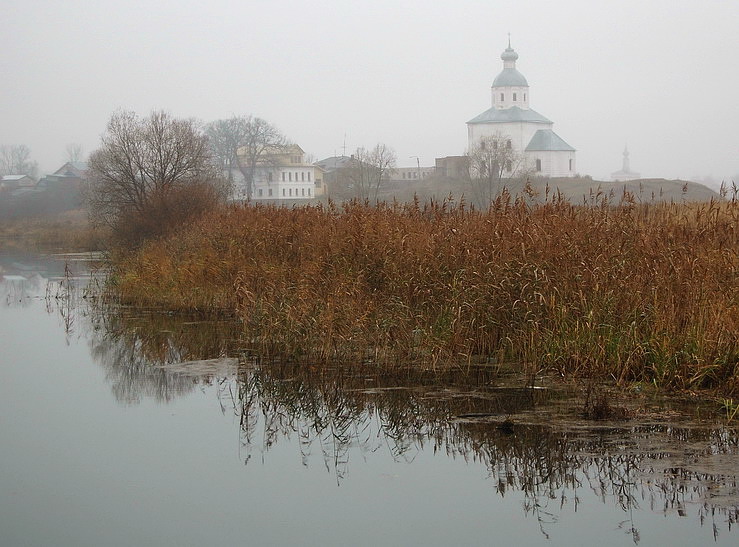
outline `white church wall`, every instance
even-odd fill
[[[575,156],[575,152],[569,151],[531,151],[526,154],[529,165],[533,173],[541,176],[560,177],[571,177],[575,175],[577,171]],[[536,161],[537,159],[541,161],[541,170],[537,170]]]
[[[513,148],[520,152],[525,150],[535,133],[541,129],[551,129],[554,124],[535,124],[529,123],[515,122],[513,123],[479,124],[472,124],[468,125],[468,142],[470,147],[475,143],[479,142],[480,138],[499,134],[511,138]]]
[[[503,109],[515,106],[526,109],[529,109],[529,87],[492,87],[492,106],[493,106],[499,109]]]

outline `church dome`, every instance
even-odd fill
[[[493,83],[493,87],[509,86],[528,87],[528,83],[526,79],[519,71],[514,68],[505,68],[495,79]]]
[[[509,46],[504,51],[501,55],[501,59],[504,61],[516,61],[519,57],[517,53]]]
[[[516,68],[516,61],[519,56],[511,46],[510,47],[510,40],[508,46],[501,55],[501,58],[504,62],[504,69],[495,79],[493,83],[493,87],[528,87],[528,83],[526,79]]]

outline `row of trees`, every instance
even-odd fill
[[[163,234],[179,223],[225,200],[232,186],[234,173],[240,171],[246,186],[248,200],[253,197],[256,170],[270,167],[281,148],[289,144],[285,136],[266,120],[252,116],[240,116],[214,121],[203,126],[191,119],[178,119],[163,111],[155,111],[147,117],[140,117],[133,112],[121,111],[111,117],[99,149],[91,154],[88,167],[89,183],[87,198],[94,221],[111,227],[123,245],[134,245],[146,238]],[[350,175],[355,198],[377,198],[380,187],[395,166],[396,160],[395,152],[387,145],[379,144],[372,149],[358,148]]]
[[[203,126],[191,119],[178,119],[163,111],[152,112],[148,117],[139,117],[134,112],[120,111],[111,117],[99,148],[89,158],[89,186],[87,198],[94,219],[113,228],[121,243],[134,245],[146,238],[163,234],[178,224],[224,201],[230,192],[234,173],[240,172],[245,182],[248,200],[253,196],[256,170],[266,168],[277,150],[290,143],[281,132],[265,120],[252,116],[240,116],[214,121]],[[497,196],[506,180],[523,173],[524,163],[522,157],[502,135],[484,137],[468,154],[472,188],[479,204],[489,203]],[[397,158],[393,149],[383,143],[369,149],[358,147],[342,178],[349,197],[377,200],[382,185],[396,167]]]

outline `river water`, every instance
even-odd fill
[[[580,418],[582,392],[553,388],[531,389],[514,377],[486,369],[428,373],[408,371],[380,374],[368,365],[334,369],[260,362],[252,357],[235,323],[178,317],[164,312],[121,308],[98,303],[84,287],[91,282],[88,263],[78,256],[41,257],[0,252],[0,546],[262,545],[737,545],[739,450],[734,425],[652,397],[642,397],[628,420],[591,422]]]

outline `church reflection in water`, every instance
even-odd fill
[[[447,371],[377,370],[368,364],[339,368],[315,367],[308,364],[268,363],[249,356],[248,343],[240,338],[238,323],[117,309],[89,314],[91,354],[104,370],[115,397],[123,404],[134,404],[149,396],[166,403],[204,385],[215,386],[223,411],[235,413],[239,422],[244,459],[247,463],[255,452],[267,458],[270,448],[281,442],[295,443],[306,465],[318,454],[339,483],[346,475],[350,458],[359,454],[370,459],[382,447],[388,447],[392,458],[409,462],[423,450],[483,464],[488,469],[491,485],[502,497],[515,490],[525,496],[524,510],[536,520],[545,535],[564,505],[577,510],[585,490],[624,510],[624,529],[637,543],[640,537],[631,517],[636,510],[658,511],[671,518],[689,515],[714,528],[714,535],[733,526],[739,514],[739,491],[736,486],[739,453],[737,429],[716,422],[704,423],[666,411],[620,422],[596,422],[581,420],[582,396],[557,389],[531,389],[486,367]]]

